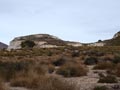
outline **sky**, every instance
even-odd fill
[[[120,0],[0,0],[0,42],[3,42],[7,44],[15,37],[27,35],[32,34],[50,34],[58,37],[64,40],[74,41],[78,41],[84,43],[94,42],[99,40],[100,39],[102,40],[112,38],[114,34],[120,30]]]

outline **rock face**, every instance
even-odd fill
[[[19,37],[17,37],[13,40],[11,41],[9,46],[8,49],[21,49],[21,43],[26,40],[29,40],[34,41],[35,45],[36,43],[35,48],[51,48],[55,47],[64,46],[66,45],[66,42],[54,36],[46,34],[34,34],[36,35],[31,35]]]
[[[0,49],[5,49],[9,46],[5,44],[3,44],[5,43],[0,42]]]

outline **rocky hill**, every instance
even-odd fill
[[[0,49],[3,49],[8,47],[9,46],[1,42],[0,43]]]
[[[10,42],[10,47],[9,45],[8,49],[20,49],[21,47],[21,43],[27,40],[33,41],[35,43],[35,47],[40,48],[49,48],[61,46],[65,46],[66,44],[66,42],[54,36],[47,34],[33,34],[35,35],[31,35],[25,36],[17,37]]]
[[[35,44],[34,48],[54,48],[52,47],[56,48],[54,47],[64,46],[68,45],[77,47],[78,46],[82,46],[82,44],[78,42],[74,42],[66,41],[62,40],[55,36],[47,34],[35,34],[33,35],[29,35],[25,36],[17,37],[11,41],[9,46],[8,49],[21,49],[21,43],[27,40],[33,41]]]
[[[66,41],[62,40],[55,36],[47,34],[39,34],[29,35],[25,36],[17,37],[11,41],[9,46],[8,49],[21,49],[21,43],[27,40],[33,41],[35,44],[35,46],[33,47],[38,48],[53,48],[61,46],[65,46],[67,45],[76,47],[81,46],[120,46],[120,32],[119,32],[115,34],[112,39],[102,41],[94,42],[96,43],[91,43],[83,44],[85,43],[76,42]]]
[[[107,40],[103,41],[105,44],[105,46],[120,46],[120,31],[118,32],[114,35],[112,39]]]
[[[32,35],[29,35],[25,36],[17,37],[11,41],[9,46],[8,49],[21,49],[21,43],[27,40],[32,41],[35,43],[34,49],[35,48],[53,48],[61,46],[66,46],[66,45],[78,47],[78,46],[82,46],[82,44],[78,42],[74,42],[66,41],[62,40],[55,36],[47,34],[36,34]]]
[[[98,42],[92,43],[87,44],[87,46],[120,46],[120,31],[116,33],[113,37],[113,38],[106,40],[102,40],[104,41],[99,40]]]

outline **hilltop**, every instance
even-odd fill
[[[103,41],[105,44],[105,46],[120,46],[120,31],[118,32],[114,35],[112,39],[107,40]]]
[[[17,37],[15,38],[11,41],[9,46],[8,49],[21,49],[21,43],[28,40],[31,41],[33,41],[35,44],[34,48],[54,48],[64,46],[68,46],[66,45],[71,46],[77,47],[82,46],[120,46],[120,32],[117,33],[113,36],[114,37],[108,40],[106,40],[100,41],[100,40],[97,42],[84,44],[84,43],[77,42],[71,41],[66,41],[59,38],[55,36],[47,34],[38,34],[23,36]]]
[[[33,34],[35,35],[30,35],[17,37],[15,38],[11,41],[9,46],[8,49],[20,49],[21,47],[21,43],[27,40],[32,41],[35,43],[34,49],[35,48],[54,48],[62,46],[70,45],[75,46],[81,46],[81,43],[77,42],[73,42],[65,41],[61,39],[60,39],[57,37],[52,35],[46,34]]]
[[[8,47],[9,46],[1,42],[0,43],[0,49],[3,49]]]

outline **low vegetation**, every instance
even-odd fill
[[[120,63],[120,55],[115,55],[114,58],[113,63],[117,64]]]
[[[34,70],[28,72],[27,73],[25,72],[21,72],[17,74],[16,74],[15,78],[11,79],[11,86],[20,87],[25,87],[29,89],[36,90],[76,90],[75,87],[75,85],[73,84],[69,84],[67,83],[63,80],[62,79],[51,76],[46,75],[43,73],[39,73]]]
[[[115,69],[115,75],[119,77],[120,77],[120,63],[118,64],[117,65]]]
[[[88,71],[85,66],[78,64],[72,63],[68,63],[62,66],[57,70],[57,74],[62,75],[65,77],[76,77],[83,76],[87,75],[87,71]]]
[[[98,61],[96,57],[90,56],[86,58],[84,62],[84,64],[89,65],[94,65],[98,63]]]
[[[35,45],[34,41],[28,40],[26,40],[22,42],[21,45],[22,48],[33,48]]]
[[[33,63],[24,61],[18,62],[4,62],[0,61],[0,77],[6,81],[8,81],[12,78],[14,78],[15,74],[22,71],[28,71],[29,68],[30,70],[29,66]]]
[[[103,76],[105,75],[101,76],[98,82],[99,83],[118,83],[118,81],[116,77],[111,75]]]
[[[94,69],[105,70],[109,70],[110,68],[110,70],[114,69],[115,65],[113,63],[109,62],[100,62],[102,63],[98,63],[94,68]]]
[[[0,78],[1,78],[6,82],[10,82],[11,86],[15,86],[29,88],[35,90],[76,90],[74,84],[70,84],[62,79],[70,79],[74,77],[76,77],[87,76],[89,71],[88,67],[90,66],[90,67],[94,66],[94,70],[98,72],[99,74],[99,70],[105,72],[105,75],[101,75],[99,80],[98,83],[116,83],[118,82],[117,77],[120,77],[120,56],[119,58],[120,51],[120,47],[74,47],[66,46],[68,47],[52,48],[47,48],[49,49],[44,48],[38,49],[32,48],[30,49],[26,48],[18,50],[10,50],[12,51],[2,50],[0,52]],[[102,87],[97,87],[93,90],[106,90]],[[0,82],[0,90],[4,90],[4,86],[3,84],[2,86]]]
[[[92,90],[107,90],[109,89],[105,86],[97,86]]]
[[[53,60],[53,65],[58,66],[60,66],[66,63],[67,61],[67,59],[63,57],[60,57],[60,58],[54,61]]]

